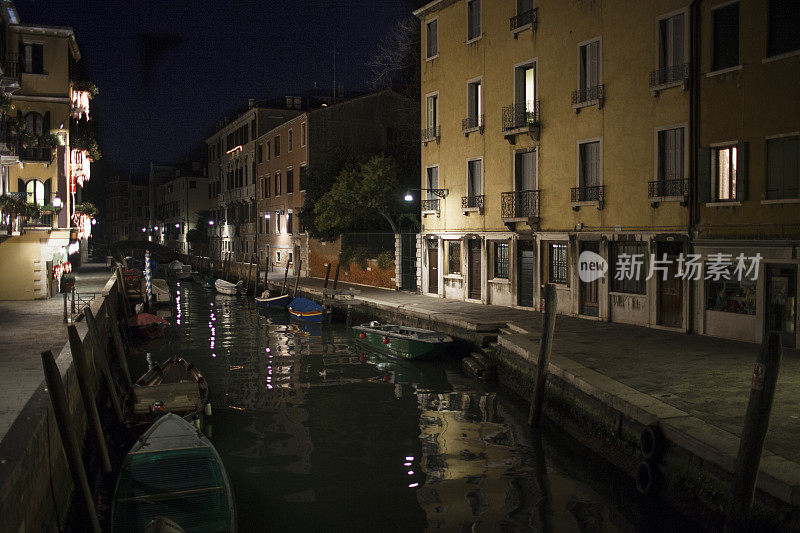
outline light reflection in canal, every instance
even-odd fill
[[[545,436],[544,442],[530,431],[521,408],[504,393],[477,384],[462,373],[456,360],[429,362],[396,362],[362,351],[342,325],[324,326],[290,322],[285,312],[260,315],[244,298],[219,295],[188,282],[177,287],[174,312],[164,347],[152,355],[156,361],[179,354],[200,368],[209,383],[214,411],[212,439],[221,454],[234,485],[241,531],[282,530],[466,530],[619,531],[675,529],[675,517],[641,504],[622,504],[610,495],[621,491],[605,472],[581,473],[575,446]],[[605,487],[598,480],[613,484]]]

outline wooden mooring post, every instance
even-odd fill
[[[94,399],[91,376],[87,358],[77,329],[73,324],[67,327],[71,352],[75,367],[83,404],[87,415],[88,426],[94,438],[100,457],[104,473],[111,473],[111,466],[102,426]]]
[[[115,413],[119,422],[123,422],[123,413],[117,390],[108,362],[105,351],[102,345],[97,324],[94,316],[89,305],[84,310],[84,314],[92,341],[93,353],[95,362],[100,368],[104,377]]]
[[[298,263],[298,266],[296,276],[294,291],[293,297],[297,297],[300,274],[302,267],[302,259],[300,259]]]
[[[536,378],[530,406],[529,419],[529,425],[536,425],[540,420],[551,351],[554,332],[557,301],[556,286],[549,282],[545,287],[545,306],[537,369]]]
[[[80,491],[85,504],[92,531],[96,533],[100,533],[101,529],[85,469],[82,462],[81,451],[77,444],[75,436],[72,432],[72,422],[69,413],[68,402],[59,370],[50,350],[41,353],[47,389],[51,399],[56,420],[70,471],[76,490]]]
[[[333,289],[334,291],[337,290],[339,274],[340,270],[340,265],[338,262],[337,265],[335,273]]]
[[[248,275],[246,288],[246,292],[250,292],[250,287],[252,275],[253,260],[254,258],[251,254],[251,256],[248,269]],[[253,290],[254,294],[255,292],[255,287]]]
[[[328,263],[326,268],[325,281],[324,280],[323,295],[325,290],[326,290],[328,286],[330,273],[331,269],[331,265],[332,264]]]
[[[726,517],[725,532],[741,531],[745,528],[753,502],[760,461],[767,431],[782,357],[782,348],[779,332],[770,332],[763,343],[753,371],[750,389],[750,395],[740,442],[737,458],[734,483]]]
[[[286,294],[286,289],[288,274],[289,267],[287,262],[287,265],[285,271],[284,279],[282,288],[281,295]]]

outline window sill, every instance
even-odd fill
[[[493,278],[489,280],[488,279],[488,283],[495,284],[509,284],[511,283],[509,279],[505,278]]]
[[[472,39],[468,39],[465,44],[469,45],[470,44],[476,43],[476,42],[481,40],[482,38],[482,34]]]
[[[609,295],[612,296],[636,297],[644,299],[647,298],[647,294],[634,293],[630,293],[614,291],[609,291]]]
[[[779,204],[793,204],[800,203],[800,198],[782,198],[780,199],[776,199],[762,200],[761,203],[762,205]]]
[[[705,203],[704,206],[709,207],[735,207],[743,205],[740,201],[718,201],[714,202]]]
[[[477,132],[478,132],[483,135],[484,131],[484,127],[485,126],[481,125],[477,127],[474,127],[462,130],[463,134],[468,137],[470,133]]]
[[[518,34],[524,31],[532,28],[532,25],[533,24],[529,23],[514,29],[509,32],[515,37],[516,39]]]
[[[767,57],[762,60],[762,64],[770,63],[776,61],[797,56],[800,56],[800,49],[769,57]]]
[[[462,208],[462,210],[463,214],[468,216],[469,214],[474,212],[477,213],[481,214],[482,212],[481,208],[475,207],[472,207],[468,208]]]
[[[459,280],[459,281],[463,280],[463,277],[459,274],[447,274],[443,275],[444,280],[445,279],[454,280]]]
[[[423,217],[429,215],[434,215],[438,217],[439,215],[439,211],[435,210],[425,210],[427,211],[422,211],[422,215]]]
[[[683,87],[687,84],[688,80],[682,79],[650,87],[650,91],[652,95],[657,97],[661,91],[677,87]]]
[[[682,195],[676,196],[665,196],[649,197],[649,202],[652,204],[656,204],[666,202],[679,202],[684,203],[687,201],[687,197]]]
[[[740,70],[742,69],[742,65],[740,64],[735,66],[717,70],[706,73],[705,76],[709,78]]]
[[[574,210],[578,210],[580,207],[587,206],[595,206],[598,210],[602,210],[603,206],[603,202],[596,200],[592,201],[585,201],[571,202],[571,206]]]
[[[582,108],[597,106],[599,110],[603,108],[604,100],[602,99],[591,99],[593,100],[588,100],[574,104],[572,104],[572,108],[576,114],[579,113]]]
[[[428,62],[432,61],[438,58],[439,56],[438,52],[437,54],[426,58],[425,61]]]

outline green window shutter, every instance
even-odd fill
[[[776,199],[781,197],[783,193],[783,170],[782,151],[780,145],[780,140],[776,139],[766,141],[767,159],[767,176],[766,199]]]
[[[800,167],[798,159],[798,144],[800,137],[795,136],[793,137],[788,137],[784,139],[783,161],[783,181],[784,197],[789,198],[798,198],[798,182],[800,179]]]
[[[744,201],[748,199],[748,169],[749,165],[748,150],[748,142],[741,142],[736,145],[737,151],[737,164],[736,187],[736,201]]]
[[[712,198],[711,154],[711,149],[708,147],[699,147],[697,155],[697,174],[696,178],[697,186],[697,201],[701,204],[711,202]]]
[[[50,134],[50,129],[51,115],[50,111],[46,111],[44,115],[43,120],[43,125],[42,132],[45,136],[46,135]]]
[[[51,179],[48,178],[44,183],[44,201],[45,205],[53,203],[52,202],[51,196],[52,184]]]

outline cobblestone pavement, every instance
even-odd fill
[[[41,352],[49,349],[57,356],[67,341],[66,327],[63,321],[63,295],[59,294],[55,297],[47,300],[19,301],[0,301],[0,442],[4,438],[9,428],[30,397],[43,380]],[[111,275],[110,271],[104,264],[90,263],[79,268],[76,274],[76,291],[80,293],[100,292]]]

